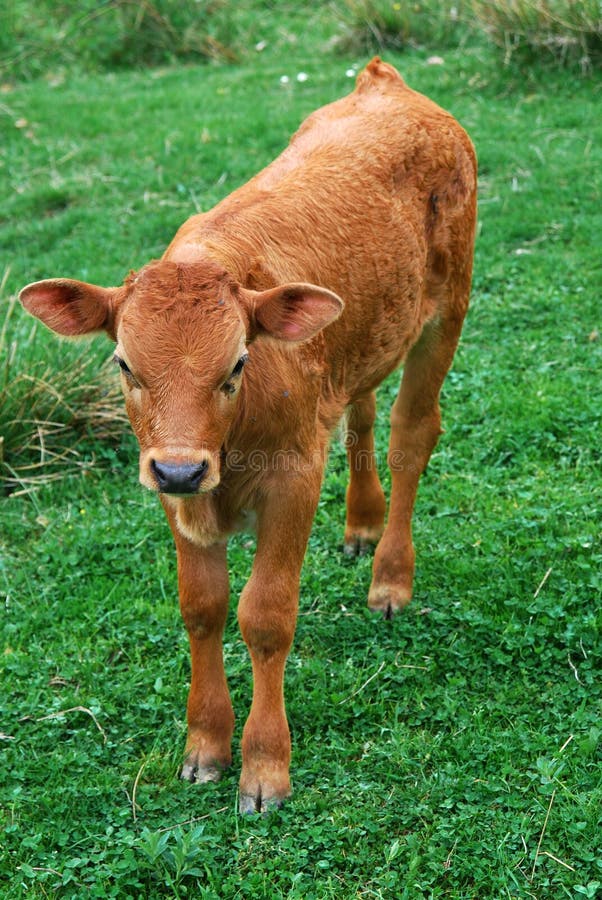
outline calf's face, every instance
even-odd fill
[[[163,272],[144,271],[133,278],[128,295],[123,303],[116,331],[115,361],[119,364],[127,411],[140,445],[140,482],[148,488],[171,494],[194,494],[214,489],[219,484],[221,451],[233,419],[248,357],[248,329],[243,307],[228,283],[197,283],[191,287],[166,284]]]
[[[34,283],[23,289],[19,297],[26,309],[59,334],[73,336],[104,330],[116,343],[114,358],[119,367],[127,411],[140,445],[140,482],[149,489],[170,495],[191,495],[213,490],[219,484],[221,452],[233,421],[248,359],[248,345],[264,334],[283,341],[305,341],[338,317],[344,305],[336,294],[311,284],[289,284],[261,292],[246,290],[232,280],[225,271],[212,262],[185,266],[159,260],[130,275],[121,288],[103,288],[71,280],[56,279]]]

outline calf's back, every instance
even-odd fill
[[[470,282],[476,208],[476,160],[471,141],[456,120],[429,99],[409,88],[393,67],[375,58],[359,76],[355,92],[310,114],[291,140],[289,146],[274,162],[207,213],[193,216],[179,229],[163,259],[182,263],[208,256],[218,261],[245,287],[261,290],[283,283],[305,281],[321,285],[340,295],[346,302],[342,316],[324,331],[325,355],[331,362],[331,380],[347,399],[373,388],[401,362],[427,322],[443,312],[465,315],[466,283]]]

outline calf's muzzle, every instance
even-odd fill
[[[209,466],[207,459],[195,464],[177,464],[162,462],[152,459],[150,463],[150,468],[160,493],[173,494],[192,494],[197,492]]]

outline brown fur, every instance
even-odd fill
[[[185,497],[166,491],[160,495],[176,541],[182,614],[190,634],[193,669],[188,711],[189,735],[183,777],[199,781],[214,779],[230,761],[233,718],[222,661],[221,638],[229,599],[224,545],[228,534],[255,518],[259,542],[252,574],[239,602],[239,623],[251,654],[254,676],[253,705],[243,733],[242,810],[265,809],[289,795],[290,740],[283,702],[283,668],[293,638],[301,566],[318,498],[330,433],[347,409],[350,472],[345,539],[347,553],[355,553],[378,541],[368,605],[390,615],[410,600],[414,566],[410,521],[418,482],[440,432],[439,392],[456,347],[469,298],[475,224],[476,168],[473,146],[454,118],[408,87],[392,67],[375,58],[359,76],[354,93],[311,114],[278,159],[210,211],[184,222],[163,257],[129,276],[122,288],[105,289],[64,280],[38,282],[22,291],[23,305],[61,334],[78,334],[101,328],[117,341],[117,353],[132,372],[123,376],[127,408],[141,447],[140,481],[154,491],[162,487],[156,466],[203,473],[197,490]],[[392,490],[386,529],[384,496],[374,464],[375,387],[403,361],[402,385],[392,410],[389,456]],[[247,346],[250,359],[241,375],[231,375]]]

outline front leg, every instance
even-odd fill
[[[243,732],[239,806],[242,813],[263,812],[278,807],[291,792],[289,772],[291,744],[284,699],[284,673],[286,661],[293,639],[297,616],[300,572],[319,496],[321,472],[314,469],[310,474],[284,473],[272,485],[269,493],[258,512],[258,544],[251,577],[241,595],[238,612],[240,628],[250,653],[253,671],[253,698],[250,713]]]
[[[183,779],[193,782],[218,781],[223,769],[231,764],[231,741],[234,725],[234,715],[227,685],[223,662],[222,637],[228,611],[229,585],[225,543],[202,547],[191,542],[179,532],[169,510],[168,515],[176,543],[178,563],[178,581],[181,613],[189,635],[191,655],[191,683],[187,707],[188,732],[185,760],[181,773]]]

